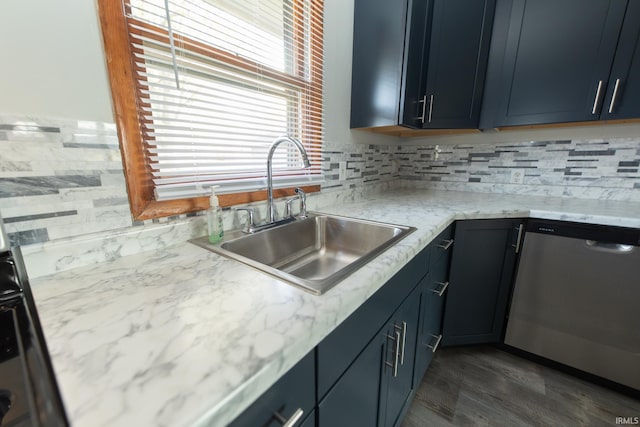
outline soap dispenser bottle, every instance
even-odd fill
[[[223,228],[222,213],[218,198],[215,193],[215,189],[219,186],[211,186],[210,206],[207,212],[207,217],[208,235],[210,243],[214,244],[218,243],[222,240],[224,232]]]

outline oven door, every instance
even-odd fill
[[[39,427],[55,427],[68,425],[54,378],[43,337],[31,295],[26,274],[22,265],[19,250],[16,256],[10,254],[0,257],[0,427],[34,426]]]
[[[33,413],[28,390],[28,386],[21,342],[22,338],[18,336],[18,317],[25,315],[23,307],[21,311],[18,307],[8,308],[6,304],[0,311],[0,426],[29,426],[36,425],[32,417]]]

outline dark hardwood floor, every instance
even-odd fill
[[[640,417],[640,400],[616,392],[490,346],[467,347],[439,349],[417,392],[401,427],[450,426],[612,426],[623,424],[616,417]]]

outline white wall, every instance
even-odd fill
[[[325,0],[324,34],[325,58],[324,66],[325,136],[325,148],[330,149],[338,148],[352,142],[361,143],[395,144],[401,139],[355,130],[350,130],[349,123],[350,119],[351,73],[354,6],[354,0]]]
[[[21,116],[50,117],[113,122],[111,100],[96,5],[93,0],[0,0],[0,53],[2,60],[0,71],[0,114]],[[640,125],[574,127],[562,129],[530,130],[458,136],[401,139],[349,129],[353,16],[353,0],[325,0],[325,76],[324,83],[326,148],[330,150],[344,150],[356,143],[419,145],[430,144],[491,143],[511,141],[587,138],[632,137],[640,135]]]
[[[0,49],[2,60],[0,71],[0,114],[21,116],[48,117],[114,122],[111,100],[96,4],[88,0],[0,0]],[[334,149],[356,142],[394,143],[398,139],[349,130],[353,13],[353,0],[326,0],[325,5],[325,117],[327,146]]]
[[[0,114],[54,117],[113,122],[113,117],[95,3],[88,0],[1,0],[0,5],[0,54],[2,65],[0,69]]]

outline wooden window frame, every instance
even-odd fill
[[[115,120],[117,127],[130,207],[134,220],[143,220],[176,215],[205,210],[209,207],[209,197],[203,197],[161,201],[155,200],[151,166],[144,148],[143,137],[146,130],[144,122],[140,117],[138,107],[142,102],[141,88],[136,78],[136,70],[130,45],[129,33],[123,0],[98,0],[98,8],[113,103]],[[315,63],[311,70],[311,77],[309,82],[275,71],[270,72],[271,76],[290,82],[295,80],[306,88],[301,93],[308,93],[316,99],[322,99],[322,67]],[[224,195],[219,196],[221,207],[266,200],[267,190]],[[321,138],[322,107],[313,108],[307,122],[302,125],[302,138]],[[311,35],[312,39],[311,48],[313,56],[322,55],[323,26],[312,19]],[[241,59],[217,49],[220,58],[242,68],[256,70],[256,64],[249,60]],[[293,188],[274,190],[274,197],[282,197],[294,195]],[[314,13],[323,12],[323,0],[318,0],[311,3]],[[305,192],[320,192],[320,185],[302,187]],[[302,13],[300,0],[294,0],[294,13],[298,14]],[[304,54],[304,46],[298,40],[295,47],[297,55]],[[150,24],[142,24],[138,20],[137,24],[149,28]],[[154,28],[156,34],[164,31]],[[208,46],[209,52],[216,49]]]

